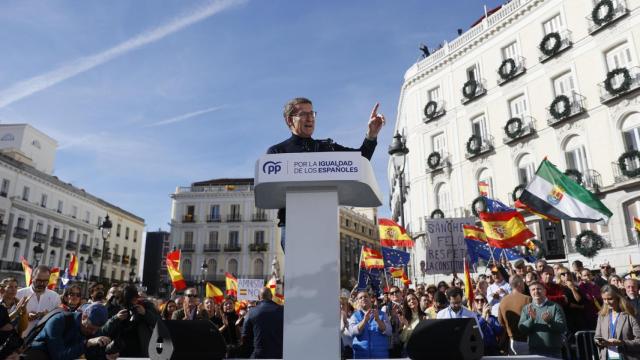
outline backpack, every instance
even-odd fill
[[[68,330],[72,327],[75,319],[72,312],[67,312],[60,308],[56,308],[48,313],[41,319],[38,322],[29,332],[24,339],[24,344],[26,348],[30,347],[35,338],[42,330],[45,326],[48,321],[54,316],[60,313],[64,313],[65,323],[63,333],[63,337],[67,334]]]

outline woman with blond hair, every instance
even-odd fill
[[[609,285],[604,285],[601,290],[603,305],[599,313],[594,340],[599,349],[600,360],[612,360],[616,359],[635,360],[640,360],[640,326],[635,316],[635,309],[629,304],[616,287]]]

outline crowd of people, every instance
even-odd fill
[[[541,259],[531,266],[520,260],[513,263],[506,261],[487,265],[491,275],[479,274],[472,281],[473,294],[464,294],[465,282],[455,275],[450,283],[443,281],[437,284],[420,284],[413,288],[393,286],[386,288],[380,297],[365,291],[354,291],[341,299],[341,335],[344,358],[399,358],[407,356],[406,345],[413,331],[420,322],[428,319],[473,318],[484,342],[484,355],[542,355],[556,358],[575,359],[580,357],[579,349],[573,345],[577,336],[585,335],[595,346],[601,359],[640,359],[640,298],[636,274],[640,279],[640,268],[635,268],[627,274],[618,275],[609,264],[602,264],[599,270],[586,269],[580,261],[573,261],[570,269],[558,263],[551,265]]]
[[[271,289],[266,287],[259,293],[259,301],[249,302],[239,302],[230,295],[219,304],[212,298],[201,298],[196,288],[189,288],[167,300],[148,297],[132,284],[113,284],[107,289],[102,283],[93,283],[86,290],[88,296],[83,297],[83,285],[70,283],[65,287],[61,295],[47,288],[50,272],[48,266],[38,266],[32,272],[32,284],[19,290],[16,278],[5,278],[0,283],[0,359],[47,359],[56,360],[84,358],[89,359],[115,359],[119,357],[149,357],[148,350],[153,330],[157,322],[163,320],[191,321],[196,320],[208,321],[218,330],[226,345],[225,356],[235,358],[282,358],[283,307],[273,302]]]

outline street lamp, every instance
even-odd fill
[[[208,269],[208,264],[207,266],[206,260],[203,260],[201,267],[202,281],[201,279],[202,285],[202,292],[203,296],[206,295],[206,290],[205,286],[206,277]]]
[[[392,160],[394,167],[397,178],[398,177],[400,189],[400,208],[401,226],[405,229],[404,204],[404,177],[403,177],[405,168],[406,156],[410,150],[406,147],[404,137],[397,132],[394,137],[394,139],[389,147],[388,153],[392,156]]]
[[[35,267],[37,267],[42,259],[44,251],[44,250],[41,246],[41,244],[39,244],[33,248],[33,252],[35,261]]]
[[[103,268],[103,264],[105,253],[105,248],[106,242],[110,235],[111,234],[112,224],[109,218],[108,214],[107,214],[102,224],[97,229],[101,229],[101,233],[103,241],[102,248],[100,266],[99,273],[98,282],[102,282]]]
[[[135,280],[135,276],[136,274],[134,269],[132,269],[129,274],[129,279],[131,284],[133,284]]]

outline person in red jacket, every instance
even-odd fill
[[[544,268],[541,274],[541,281],[546,290],[546,295],[547,299],[554,302],[563,307],[567,305],[567,297],[565,296],[565,292],[564,287],[558,284],[553,283],[554,271],[552,267],[547,265]]]

